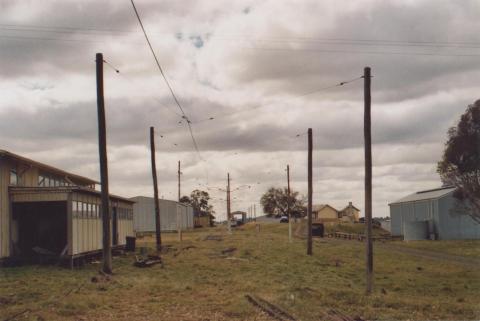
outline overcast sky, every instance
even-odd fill
[[[389,215],[388,203],[415,191],[441,186],[435,163],[440,159],[448,128],[456,124],[467,106],[479,98],[480,62],[480,2],[472,0],[333,1],[317,0],[280,1],[276,0],[226,1],[136,0],[136,4],[159,60],[192,125],[200,153],[196,152],[188,130],[154,62],[129,1],[48,1],[0,0],[0,148],[92,178],[99,178],[96,116],[95,53],[102,52],[106,61],[119,70],[119,74],[105,64],[105,89],[107,114],[110,191],[123,196],[152,195],[148,135],[149,125],[164,137],[157,136],[157,162],[160,196],[175,199],[177,161],[182,160],[182,189],[184,195],[196,188],[225,187],[227,172],[232,176],[232,188],[243,185],[253,186],[233,193],[233,210],[243,210],[257,202],[268,186],[286,186],[286,165],[290,163],[293,189],[307,194],[307,128],[313,128],[314,154],[314,204],[328,203],[340,210],[351,201],[364,212],[363,115],[363,79],[340,86],[319,90],[361,76],[366,65],[372,67],[373,216]],[[212,190],[218,217],[224,217],[224,193]]]

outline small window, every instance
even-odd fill
[[[16,169],[11,169],[10,172],[10,185],[17,185],[18,183],[18,177]]]
[[[78,218],[78,202],[76,201],[72,201],[72,214],[73,218]]]
[[[82,202],[80,202],[81,211],[81,215],[79,216],[83,219],[84,218],[86,218],[86,204]]]
[[[94,213],[93,204],[88,204],[89,218],[94,218]]]
[[[42,187],[45,186],[45,176],[41,175],[39,175],[38,180],[38,186]]]

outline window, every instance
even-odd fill
[[[78,202],[76,201],[72,201],[72,214],[73,218],[78,218],[79,216],[78,206]]]
[[[88,208],[89,218],[94,218],[93,204],[87,204]]]
[[[16,169],[11,169],[10,172],[10,185],[17,185],[18,183],[18,177]]]
[[[44,175],[39,175],[38,180],[38,186],[43,187],[45,186],[45,182],[46,178]]]
[[[86,203],[80,202],[81,208],[81,218],[86,218]]]

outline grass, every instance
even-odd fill
[[[365,224],[361,223],[340,223],[338,224],[332,224],[334,225],[327,224],[325,229],[327,233],[339,232],[353,234],[365,234]],[[383,234],[389,234],[389,232],[380,228],[376,227],[372,227],[372,232],[373,236],[379,236]]]
[[[458,255],[468,257],[476,258],[480,258],[480,240],[470,240],[458,241],[447,240],[443,241],[436,242],[424,241],[414,241],[402,242],[404,246],[411,248],[426,250],[454,255]]]
[[[173,250],[163,254],[164,268],[158,265],[148,269],[132,267],[133,255],[116,257],[113,262],[115,273],[111,281],[93,283],[89,280],[98,273],[99,264],[93,264],[71,271],[60,267],[34,266],[0,269],[0,321],[27,308],[32,311],[14,320],[248,320],[270,320],[245,300],[244,295],[248,293],[257,295],[282,307],[302,321],[319,320],[323,310],[334,308],[352,316],[360,316],[367,319],[392,320],[418,320],[433,319],[444,320],[479,319],[480,272],[475,268],[449,262],[440,262],[396,252],[381,246],[375,246],[375,292],[369,296],[365,296],[364,259],[364,242],[328,239],[316,240],[314,244],[314,256],[305,256],[305,241],[298,239],[288,244],[287,224],[265,224],[260,227],[260,233],[251,225],[236,229],[232,235],[227,235],[225,230],[220,228],[205,229],[184,233],[184,241],[180,246],[174,234],[163,234],[164,242],[178,249],[190,245],[196,247],[181,252]],[[137,242],[139,246],[153,247],[153,239],[146,238]],[[205,240],[205,235],[223,235],[223,241]],[[233,247],[237,249],[229,255],[236,259],[227,259],[222,250]],[[472,247],[471,243],[458,241],[455,246],[459,248]],[[437,251],[442,248],[439,240]]]

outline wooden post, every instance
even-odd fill
[[[371,141],[371,78],[370,67],[365,67],[364,72],[364,129],[365,151],[365,208],[366,244],[366,279],[366,291],[368,295],[373,291],[373,254],[372,231],[372,164]]]
[[[103,71],[103,55],[100,53],[96,53],[96,69],[97,91],[97,103],[98,123],[99,145],[100,170],[101,182],[101,204],[102,208],[103,244],[103,264],[102,269],[104,273],[111,274],[112,270],[111,236],[110,223],[109,185],[108,180],[107,150],[106,145],[106,124],[104,100]]]
[[[179,159],[178,164],[178,173],[177,171],[178,177],[178,202],[180,202],[181,196],[181,163]]]
[[[180,216],[177,210],[177,228],[178,238],[179,242],[182,242],[182,228],[183,220],[180,212]],[[178,164],[178,173],[177,171],[178,179],[178,201],[180,204],[181,194],[181,163],[179,159]]]
[[[161,237],[161,230],[160,213],[158,193],[157,176],[156,167],[155,152],[154,131],[154,127],[150,127],[150,136],[151,158],[152,175],[153,181],[154,193],[155,215],[156,240],[156,245],[157,251],[161,251],[162,244]]]
[[[230,177],[228,172],[227,174],[227,217],[228,233],[231,234],[231,216],[230,199]]]
[[[312,143],[312,130],[310,127],[308,130],[308,200],[307,213],[308,217],[307,246],[307,255],[312,255],[312,193],[313,195],[312,186],[312,148],[313,150]]]
[[[291,218],[290,199],[290,172],[289,165],[287,165],[287,205],[288,223],[289,241],[291,244],[292,240],[292,227]]]

